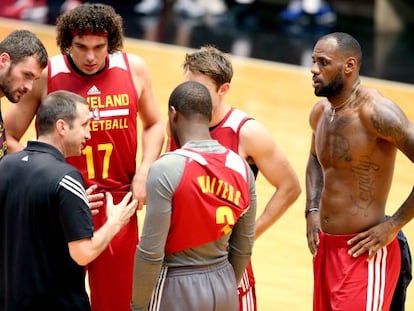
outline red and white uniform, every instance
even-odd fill
[[[182,178],[182,182],[175,191],[173,197],[173,203],[170,229],[168,235],[165,248],[165,254],[171,254],[199,246],[219,239],[231,231],[234,225],[245,212],[249,206],[249,186],[247,182],[248,168],[237,154],[231,151],[221,154],[202,152],[197,153],[187,149],[180,149],[175,152],[189,157]],[[191,198],[191,204],[197,208],[189,209],[187,204]]]
[[[48,72],[48,93],[58,90],[67,90],[83,96],[89,104],[91,117],[90,124],[91,139],[87,141],[81,156],[67,158],[68,162],[80,170],[87,186],[97,184],[100,192],[110,191],[113,195],[116,204],[130,190],[131,182],[136,170],[138,95],[135,88],[126,54],[122,52],[116,52],[108,56],[105,69],[95,75],[87,76],[74,69],[66,55],[59,55],[49,59]],[[134,254],[138,239],[137,219],[135,215],[130,221],[117,235],[106,250],[95,260],[88,267],[92,309],[101,311],[106,310],[128,311],[131,298]],[[106,206],[94,218],[95,231],[106,222]]]
[[[239,148],[239,140],[240,130],[246,121],[253,119],[244,112],[234,108],[231,108],[221,122],[213,128],[210,128],[210,134],[212,138],[216,140],[221,144],[237,153]],[[239,299],[240,311],[257,311],[257,305],[255,287],[255,280],[251,262],[250,261],[243,277],[240,285],[238,289],[239,295]],[[176,150],[177,146],[173,139],[171,139],[170,146],[170,150]],[[253,169],[256,176],[257,170]]]
[[[349,255],[348,252],[350,247],[346,242],[356,234],[350,235],[333,235],[321,232],[319,235],[320,239],[317,253],[314,258],[314,300],[313,311],[341,311],[345,310],[360,311],[375,311],[390,310],[390,307],[395,287],[400,273],[401,261],[401,254],[398,240],[394,239],[389,245],[380,249],[371,260],[367,261],[367,253],[355,258]]]

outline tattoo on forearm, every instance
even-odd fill
[[[359,191],[358,196],[351,195],[351,198],[356,207],[355,215],[361,210],[365,211],[364,212],[365,216],[368,216],[367,211],[374,198],[375,178],[374,173],[380,170],[380,166],[376,163],[371,161],[370,156],[362,156],[359,161],[357,165],[352,167],[352,170],[357,180]]]

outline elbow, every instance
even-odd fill
[[[292,197],[293,201],[296,201],[299,197],[302,192],[302,190],[300,184],[298,183],[292,190]]]
[[[20,151],[24,149],[24,146],[18,141],[20,140],[16,138],[11,135],[10,136],[8,131],[7,134],[7,144],[8,148],[7,148],[9,153],[12,153]]]
[[[73,260],[74,261],[80,266],[87,266],[85,265],[89,264],[90,260],[84,256],[72,256],[71,254],[71,257]]]
[[[70,256],[75,263],[81,266],[85,266],[91,262],[96,256],[95,256],[84,248],[82,245],[78,244],[73,245],[73,243],[77,243],[76,242],[72,242],[70,243],[69,244],[69,252]]]
[[[164,123],[162,119],[157,119],[150,123],[143,125],[143,130],[144,132],[149,131],[155,131],[160,134],[161,132],[163,137],[164,137],[165,132],[164,134],[165,127]]]
[[[75,262],[80,266],[87,266],[85,265],[89,264],[90,261],[86,260],[80,260]]]
[[[294,171],[292,171],[277,183],[275,184],[277,192],[281,191],[281,195],[283,192],[283,197],[285,197],[287,202],[289,205],[294,203],[299,197],[302,192],[302,189],[298,177]]]
[[[299,182],[296,178],[295,182],[292,183],[289,188],[286,189],[287,196],[289,199],[290,203],[294,203],[299,197],[302,192],[302,190]]]

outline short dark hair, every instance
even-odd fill
[[[210,94],[207,88],[202,84],[198,82],[192,81],[187,81],[178,85],[173,91],[170,96],[169,101],[169,106],[174,107],[176,111],[182,114],[186,119],[190,119],[195,117],[200,118],[200,117],[210,121],[212,116],[212,102]]]
[[[112,6],[99,3],[84,3],[58,17],[56,26],[57,28],[57,45],[59,46],[62,53],[67,53],[71,47],[72,43],[73,37],[77,35],[85,35],[89,34],[96,35],[105,35],[108,39],[108,52],[111,53],[122,50],[123,46],[123,40],[124,36],[123,31],[123,20],[121,16],[117,14]]]
[[[28,30],[15,30],[3,39],[0,43],[0,54],[5,53],[9,54],[10,58],[12,64],[16,64],[22,62],[27,58],[33,56],[36,58],[41,68],[43,69],[47,66],[48,56],[46,49],[40,39],[32,32]]]
[[[358,41],[351,35],[347,33],[341,32],[335,32],[333,33],[327,34],[320,38],[318,41],[325,40],[330,38],[334,38],[336,41],[338,46],[338,50],[345,56],[347,57],[352,56],[356,57],[359,64],[363,63],[362,62],[362,52],[361,47]]]
[[[60,90],[48,94],[46,98],[44,98],[37,111],[36,119],[35,124],[39,135],[51,133],[54,129],[56,121],[60,119],[65,120],[72,127],[74,119],[77,117],[77,103],[82,103],[87,105],[87,101],[81,96],[72,92]]]

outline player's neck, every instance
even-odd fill
[[[210,140],[211,138],[210,133],[208,129],[205,124],[202,126],[193,126],[186,129],[188,130],[183,131],[180,133],[178,138],[181,146],[185,145],[187,142],[191,141]]]
[[[209,124],[209,127],[212,128],[216,127],[226,116],[229,111],[230,111],[231,107],[223,103],[222,103],[214,109],[213,110],[212,118]]]
[[[329,121],[332,123],[338,111],[350,105],[354,100],[359,89],[360,85],[360,81],[358,80],[353,84],[351,92],[344,101],[340,103],[335,105],[330,101],[331,105],[331,110],[329,113]]]

